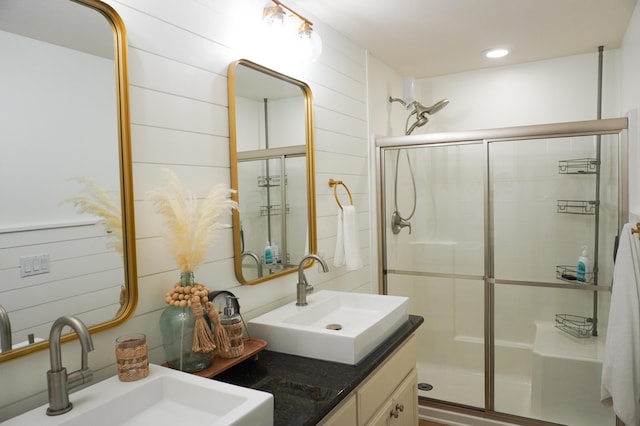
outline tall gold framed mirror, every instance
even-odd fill
[[[47,348],[50,326],[59,316],[72,315],[83,321],[92,333],[120,324],[132,314],[137,302],[137,283],[132,181],[125,27],[120,17],[109,5],[96,0],[1,0],[0,5],[0,47],[6,59],[0,65],[3,77],[0,81],[0,128],[4,141],[0,164],[0,190],[7,206],[0,217],[0,310],[3,329],[12,328],[1,344],[0,362]],[[67,333],[62,341],[74,339],[76,334]]]
[[[228,85],[230,128],[231,179],[239,209],[233,213],[235,273],[239,281],[245,284],[257,284],[295,271],[303,256],[317,251],[315,201],[312,94],[309,86],[302,82],[247,60],[242,59],[232,63],[228,71]]]

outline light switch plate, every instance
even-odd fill
[[[20,257],[20,273],[21,277],[26,277],[50,272],[49,261],[49,253],[44,253],[46,254],[41,254],[29,256],[24,256]]]

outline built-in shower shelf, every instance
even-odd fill
[[[591,200],[557,200],[557,213],[569,214],[590,215],[595,215],[598,202]]]
[[[598,170],[598,160],[593,158],[583,158],[581,159],[561,160],[558,164],[558,170],[560,174],[596,174]]]
[[[556,278],[560,280],[564,281],[568,283],[575,284],[588,285],[593,283],[595,272],[585,272],[585,281],[578,280],[577,275],[577,270],[576,266],[572,265],[556,265]]]
[[[594,322],[592,318],[569,314],[556,314],[555,327],[575,337],[582,338],[587,338],[592,336]]]

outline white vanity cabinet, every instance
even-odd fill
[[[324,418],[320,425],[375,425],[414,426],[418,424],[418,405],[416,359],[416,338],[413,334],[379,366],[348,396],[328,415]]]

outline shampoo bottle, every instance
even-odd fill
[[[582,250],[581,254],[578,258],[577,262],[576,275],[577,280],[582,282],[586,282],[590,281],[591,265],[591,259],[588,257],[587,246],[582,246]]]
[[[272,250],[268,241],[267,242],[264,251],[264,261],[266,264],[270,264],[273,263],[273,259]]]

